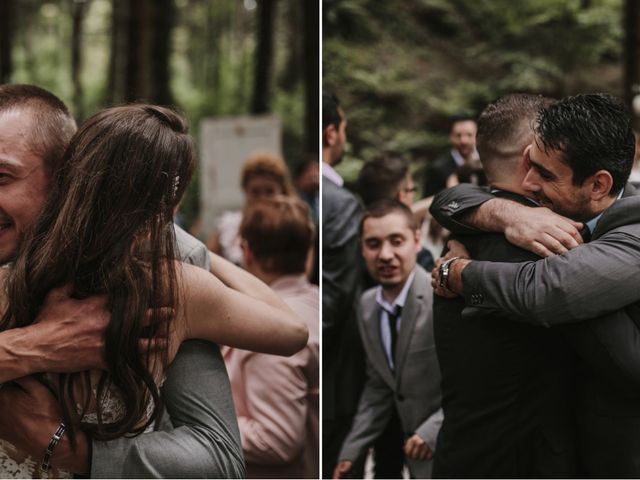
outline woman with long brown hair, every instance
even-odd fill
[[[200,338],[236,347],[281,354],[291,354],[306,345],[307,327],[283,304],[256,299],[231,288],[201,269],[177,262],[172,217],[191,177],[195,157],[193,144],[183,119],[170,109],[148,105],[131,105],[107,109],[89,118],[73,137],[53,182],[50,198],[39,220],[22,244],[16,262],[6,271],[7,309],[0,322],[0,330],[32,324],[46,296],[53,289],[66,284],[76,298],[104,294],[112,318],[105,334],[107,372],[85,372],[73,374],[45,375],[41,378],[57,395],[71,439],[75,428],[81,428],[97,439],[109,439],[142,432],[157,418],[161,402],[158,386],[173,351],[186,338]],[[139,345],[142,338],[167,340],[168,348],[151,348],[164,342],[148,342],[147,351],[141,353]],[[33,476],[38,473],[34,468],[11,473],[0,470],[0,478],[10,474]],[[0,455],[11,455],[11,448],[0,441]],[[60,477],[66,472],[53,472]]]

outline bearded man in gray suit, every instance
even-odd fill
[[[432,292],[428,285],[428,274],[416,264],[416,256],[421,246],[419,233],[412,212],[397,200],[385,199],[374,204],[365,211],[361,224],[361,242],[363,254],[369,273],[380,285],[366,291],[361,297],[358,314],[358,323],[367,356],[367,379],[351,429],[343,444],[333,478],[342,478],[350,475],[353,462],[360,458],[385,428],[395,408],[397,410],[405,437],[404,450],[406,461],[413,478],[430,478],[432,460],[436,447],[436,439],[443,417],[440,405],[440,374],[435,349],[432,318]]]

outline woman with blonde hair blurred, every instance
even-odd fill
[[[290,174],[286,164],[280,156],[269,152],[257,152],[246,159],[241,174],[241,186],[245,199],[245,209],[263,198],[270,198],[278,195],[293,196],[294,190],[290,178]],[[242,252],[239,231],[243,216],[243,211],[225,211],[218,220],[214,231],[207,241],[207,245],[209,249],[237,265],[242,265]]]

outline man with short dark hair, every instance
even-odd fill
[[[359,173],[357,183],[358,192],[365,206],[370,205],[381,199],[390,198],[395,198],[409,207],[413,204],[413,199],[415,195],[415,188],[409,168],[409,163],[401,157],[390,154],[382,154],[365,163]]]
[[[436,439],[442,420],[440,405],[440,374],[434,347],[432,316],[432,296],[427,273],[416,264],[416,255],[420,247],[420,236],[412,213],[407,206],[393,199],[384,199],[367,208],[361,222],[361,237],[362,251],[369,273],[380,284],[362,294],[358,312],[358,324],[365,348],[367,361],[367,379],[351,429],[342,446],[334,472],[334,479],[351,476],[353,463],[365,454],[368,447],[383,432],[395,409],[399,417],[404,435],[404,449],[405,459],[413,478],[430,478],[431,460],[436,450]]]
[[[413,210],[416,188],[410,171],[409,162],[398,156],[390,154],[382,154],[365,163],[359,173],[357,183],[357,188],[364,205],[368,206],[382,199],[396,199]],[[427,271],[431,271],[434,265],[434,259],[430,251],[422,246],[417,257],[417,262]],[[372,284],[365,279],[365,287]],[[414,216],[419,217],[414,211]],[[424,207],[425,212],[427,207]]]
[[[338,451],[350,426],[364,381],[364,365],[362,347],[356,323],[355,304],[361,289],[361,274],[359,260],[358,228],[361,212],[360,204],[353,194],[343,187],[343,178],[332,168],[341,162],[346,142],[346,117],[335,96],[324,92],[323,97],[322,168],[322,310],[323,364],[323,476],[330,476],[337,459]]]
[[[630,118],[624,106],[616,99],[606,94],[586,94],[566,98],[542,111],[536,124],[534,141],[525,154],[529,169],[521,187],[542,204],[572,215],[586,224],[584,235],[592,241],[569,251],[576,243],[571,231],[553,224],[541,229],[541,218],[551,216],[546,209],[531,209],[467,188],[447,193],[434,201],[433,213],[446,222],[448,216],[465,212],[466,220],[480,228],[509,228],[518,242],[546,256],[553,251],[565,253],[539,261],[516,264],[470,261],[463,258],[450,260],[440,293],[464,292],[466,304],[476,311],[507,311],[516,320],[546,326],[576,323],[560,327],[583,361],[579,376],[580,393],[575,409],[578,416],[578,450],[581,474],[591,477],[638,477],[640,473],[640,431],[638,401],[640,386],[640,355],[638,347],[640,314],[637,269],[640,259],[640,198],[626,181],[634,159],[634,141]],[[532,217],[538,231],[529,243],[521,233],[531,230]],[[449,255],[466,255],[457,249]]]
[[[68,436],[63,435],[51,458],[53,467],[98,477],[150,477],[208,476],[241,477],[245,473],[227,375],[217,346],[206,342],[185,342],[167,373],[163,396],[174,425],[164,424],[168,430],[105,442],[91,442],[81,430],[76,431],[75,446],[71,446]],[[54,95],[38,87],[25,85],[1,85],[0,90],[0,259],[4,264],[14,259],[24,234],[37,219],[48,197],[51,177],[59,173],[62,155],[75,130],[75,123],[65,105]],[[51,293],[35,324],[0,333],[0,382],[5,382],[38,372],[66,372],[105,368],[103,359],[104,333],[109,317],[101,299],[75,300],[60,290]],[[43,456],[60,421],[57,403],[48,390],[37,382],[30,382],[31,388],[6,385],[0,389],[0,431],[16,445],[37,456]],[[208,253],[203,245],[184,232],[176,230],[178,248],[183,259],[208,269],[210,265]]]
[[[573,359],[567,350],[559,332],[511,322],[501,314],[480,312],[463,316],[464,302],[459,299],[445,299],[435,296],[434,301],[434,326],[437,351],[442,373],[444,422],[438,440],[438,453],[434,462],[434,478],[563,478],[575,475],[576,467],[574,453],[572,411],[569,406],[573,392]],[[552,101],[536,95],[515,94],[502,97],[485,108],[478,120],[478,149],[494,195],[535,208],[520,185],[526,173],[525,153],[533,138],[532,126],[540,109]],[[494,234],[458,236],[474,257],[485,260],[518,261],[537,259],[535,255],[511,245],[503,236]]]

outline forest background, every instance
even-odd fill
[[[139,100],[178,106],[190,120],[192,134],[198,138],[200,118],[254,115],[273,113],[279,116],[283,125],[283,154],[292,171],[309,156],[318,156],[320,66],[319,61],[319,0],[0,0],[0,83],[34,83],[53,92],[69,105],[78,122],[103,107]],[[196,219],[199,207],[198,180],[194,177],[181,208],[182,217],[188,226]]]
[[[344,162],[337,168],[348,183],[353,182],[363,163],[384,151],[397,153],[411,161],[414,174],[419,176],[427,163],[447,148],[450,116],[462,113],[477,115],[490,102],[506,93],[519,92],[539,93],[558,98],[571,94],[604,91],[623,98],[631,108],[640,91],[640,43],[638,32],[640,21],[640,2],[634,0],[438,0],[378,1],[374,0],[323,0],[323,88],[338,95],[347,114],[349,143]],[[634,113],[637,127],[640,102],[638,96]]]

